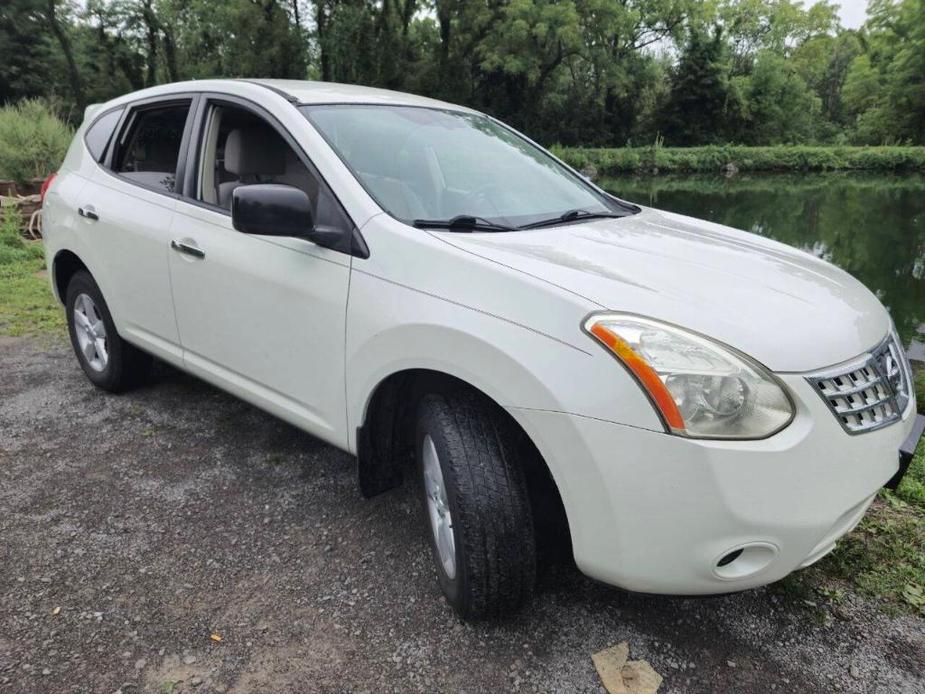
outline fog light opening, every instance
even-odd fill
[[[718,577],[725,580],[736,580],[749,577],[762,571],[770,565],[778,554],[778,548],[771,543],[756,542],[728,550],[716,560],[713,566],[713,573]]]
[[[729,553],[722,557],[717,563],[717,567],[724,567],[730,564],[740,557],[744,550],[740,548]]]

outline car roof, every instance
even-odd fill
[[[220,92],[231,87],[230,93],[239,93],[242,86],[253,90],[257,87],[262,87],[296,105],[347,104],[372,104],[431,108],[470,113],[480,113],[467,107],[412,94],[377,88],[320,81],[273,79],[208,79],[192,80],[158,85],[122,95],[104,103],[89,104],[85,109],[83,125],[87,126],[98,114],[109,109],[146,99],[164,97],[192,92]]]
[[[260,86],[269,90],[293,103],[302,105],[323,104],[374,104],[425,107],[476,113],[473,109],[421,96],[378,88],[319,81],[272,79],[203,79],[163,84],[120,96],[104,104],[92,104],[87,108],[85,119],[106,107],[129,103],[141,99],[167,96],[176,93],[220,91],[233,87],[232,93],[238,92],[243,85]]]
[[[262,85],[281,93],[300,104],[319,104],[350,103],[404,105],[470,111],[468,108],[429,98],[407,93],[371,87],[319,81],[275,79],[249,79],[245,81]]]

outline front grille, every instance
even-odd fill
[[[900,419],[910,399],[909,367],[898,339],[892,334],[876,348],[849,365],[810,376],[806,378],[821,396],[847,432],[857,434],[878,429]]]

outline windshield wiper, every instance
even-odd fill
[[[618,218],[626,215],[610,212],[591,212],[581,209],[572,209],[556,217],[545,219],[532,223],[520,226],[521,229],[526,229],[537,228],[547,226],[553,226],[562,223],[584,220],[602,218]]]
[[[447,220],[439,220],[417,219],[413,220],[413,225],[418,228],[443,228],[455,231],[514,231],[516,227],[495,223],[481,217],[469,215],[457,215],[452,218]]]

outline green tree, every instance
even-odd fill
[[[728,69],[722,29],[716,26],[710,36],[699,30],[692,30],[687,44],[671,77],[670,95],[664,109],[662,129],[666,142],[673,145],[685,144],[694,145],[705,144],[722,140],[727,128],[726,111],[729,88]]]
[[[727,141],[752,142],[854,141],[859,143],[922,142],[925,135],[925,0],[873,0],[867,24],[858,32],[839,28],[834,3],[786,0],[394,0],[4,0],[0,14],[0,103],[42,96],[78,121],[83,105],[170,80],[212,77],[310,77],[411,91],[474,107],[502,117],[541,141],[604,146],[647,143],[663,133],[672,145]]]
[[[359,83],[390,88],[403,88],[411,79],[418,63],[423,62],[419,50],[419,31],[415,31],[413,19],[420,6],[420,0],[382,0],[378,2],[368,2],[364,0],[318,0],[315,4],[315,39],[319,56],[318,75],[322,80]],[[432,34],[434,25],[431,20],[425,23]]]
[[[41,11],[40,0],[8,0],[0,14],[0,105],[43,93],[44,90],[53,90],[56,73],[51,67],[55,62],[55,48],[49,39]]]
[[[583,0],[577,2],[584,45],[580,59],[569,66],[574,95],[570,100],[576,109],[558,122],[584,124],[574,137],[577,141],[595,144],[622,144],[635,140],[650,140],[657,132],[660,115],[656,114],[667,98],[668,70],[670,64],[652,51],[659,46],[666,47],[684,39],[686,26],[700,26],[712,15],[707,4],[686,0]]]
[[[895,3],[885,0],[874,0],[869,7],[869,19],[864,28],[868,47],[867,52],[854,58],[848,71],[844,89],[844,100],[849,115],[853,120],[854,130],[852,136],[855,142],[873,144],[902,142],[925,143],[925,19],[925,0],[905,0]]]
[[[764,145],[779,143],[797,143],[810,141],[813,137],[816,120],[821,108],[820,101],[799,74],[792,62],[769,50],[761,52],[756,59],[753,72],[749,80],[746,94],[747,110],[747,126],[743,140],[749,144]]]
[[[286,7],[275,0],[227,0],[219,4],[208,0],[165,0],[156,5],[159,27],[174,27],[178,74],[183,78],[226,77],[257,77],[302,78],[306,76],[306,50],[300,30],[291,20]],[[148,53],[149,64],[155,60],[155,41]],[[144,0],[138,10],[145,12]]]
[[[794,66],[800,75],[820,99],[822,107],[821,113],[828,135],[843,130],[846,120],[843,91],[849,68],[853,60],[864,51],[863,44],[857,33],[851,30],[844,30],[835,35],[823,34],[809,38],[793,51],[791,59]]]
[[[573,2],[556,2],[552,0],[515,0],[501,9],[498,19],[491,24],[475,48],[474,56],[479,74],[476,88],[484,104],[502,117],[517,121],[523,128],[542,119],[542,112],[551,92],[555,93],[560,69],[571,58],[581,51],[582,43],[577,11]]]
[[[729,39],[733,69],[737,75],[749,72],[752,61],[761,50],[768,50],[784,55],[810,37],[834,32],[838,24],[837,7],[826,0],[812,4],[808,9],[804,9],[802,2],[789,0],[721,0],[716,11]]]

